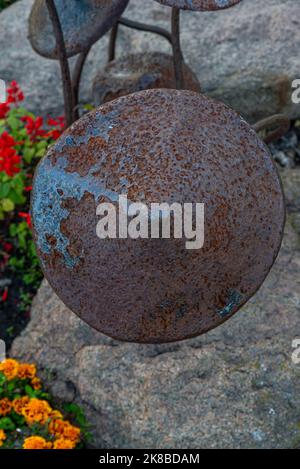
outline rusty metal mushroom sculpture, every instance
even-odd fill
[[[214,11],[228,8],[233,6],[241,2],[241,0],[155,0],[157,2],[167,6],[179,8],[180,9],[198,11]]]
[[[67,58],[71,57],[87,50],[111,28],[127,6],[129,0],[74,0],[70,1],[60,0],[55,0],[55,4],[60,21],[64,39]],[[29,19],[29,39],[34,50],[39,54],[47,58],[55,59],[59,58],[56,41],[51,20],[45,0],[35,0]]]
[[[122,14],[127,5],[129,0],[73,0],[69,2],[62,0],[35,0],[29,20],[29,39],[34,50],[43,56],[59,60],[61,69],[63,91],[66,122],[67,127],[79,117],[78,111],[79,89],[81,75],[87,56],[92,45],[110,29],[116,23],[118,16]],[[73,76],[71,76],[68,58],[80,53]]]
[[[230,318],[258,290],[276,259],[282,239],[285,216],[284,200],[280,181],[268,149],[255,132],[237,113],[223,104],[194,92],[171,90],[147,90],[116,99],[87,114],[70,127],[51,148],[38,167],[35,176],[31,207],[35,242],[45,275],[56,292],[68,307],[94,328],[117,339],[145,343],[160,343],[181,340],[202,334]],[[115,238],[99,239],[96,234],[97,219],[96,208],[102,202],[117,204],[120,195],[126,195],[130,202],[154,203],[205,204],[205,235],[202,249],[186,249],[186,238],[130,238],[123,235]]]
[[[127,55],[108,63],[103,71],[100,72],[96,77],[93,84],[93,103],[98,106],[106,102],[131,93],[148,89],[157,88],[176,88],[176,84],[174,72],[173,57],[170,55],[158,52],[150,52],[146,53],[140,53]],[[200,92],[200,85],[196,76],[188,66],[185,64],[183,68],[185,89],[197,92]]]
[[[171,31],[175,72],[176,81],[178,89],[184,89],[184,77],[182,68],[183,60],[180,39],[180,9],[198,11],[215,11],[231,7],[239,3],[242,0],[154,0],[160,3],[172,7],[171,26]]]

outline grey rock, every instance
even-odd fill
[[[274,267],[259,292],[236,316],[222,326],[199,338],[179,343],[153,346],[119,343],[92,330],[64,306],[45,281],[34,301],[31,320],[27,328],[13,344],[12,356],[37,363],[50,390],[59,398],[79,403],[83,406],[92,425],[95,448],[292,448],[300,446],[300,366],[292,363],[292,341],[300,335],[300,257],[299,206],[300,170],[281,170],[289,210],[283,245]]]
[[[294,79],[299,77],[300,36],[300,2],[293,0],[244,0],[237,5],[221,12],[182,12],[182,46],[187,63],[197,75],[204,92],[229,104],[251,122],[277,112],[284,112],[294,119],[300,117],[300,106],[291,102],[292,91],[291,84]],[[26,93],[28,108],[42,114],[56,114],[62,112],[62,99],[60,85],[58,63],[40,57],[31,49],[27,36],[27,21],[33,0],[22,0],[0,13],[0,77],[8,81],[14,79],[18,80]],[[132,52],[155,51],[170,53],[170,47],[164,39],[147,33],[138,32],[121,27],[117,51],[117,57]],[[169,28],[171,9],[152,1],[144,2],[141,9],[141,0],[132,0],[124,14],[128,17]],[[93,79],[106,62],[107,52],[107,35],[97,43],[91,51],[83,77],[82,96],[84,102],[91,102],[91,92]]]
[[[273,156],[274,160],[279,163],[282,167],[289,167],[290,165],[290,160],[286,154],[282,151],[277,151]]]

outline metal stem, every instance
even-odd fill
[[[62,79],[63,88],[64,102],[66,125],[68,128],[74,121],[74,100],[70,70],[68,61],[63,33],[61,25],[54,0],[46,0],[46,4],[48,9],[50,18],[52,23],[56,40],[56,46],[60,64]]]
[[[255,124],[254,124],[253,128],[254,128],[256,132],[271,130],[263,139],[266,144],[270,143],[277,140],[283,136],[289,131],[291,122],[289,118],[282,114],[276,114],[265,119],[261,120]]]
[[[183,64],[183,57],[181,49],[180,38],[180,9],[176,7],[172,7],[171,29],[172,31],[172,42],[173,52],[174,66],[176,85],[176,89],[184,89]]]
[[[91,47],[85,51],[80,54],[76,62],[73,73],[72,82],[73,93],[74,105],[73,111],[74,115],[74,120],[77,120],[79,117],[79,108],[78,110],[79,97],[80,83],[83,70],[87,57],[90,51]]]
[[[119,24],[120,24],[129,28],[147,32],[150,32],[161,36],[168,40],[169,44],[173,44],[172,37],[170,33],[166,30],[160,27],[158,27],[130,20],[126,18],[122,17],[118,20]]]
[[[118,20],[115,25],[112,27],[110,35],[109,43],[108,58],[108,62],[115,60],[116,52],[116,47],[118,32],[119,24]]]

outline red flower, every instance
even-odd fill
[[[1,300],[4,302],[6,302],[8,297],[8,288],[5,288],[5,289],[2,295]]]
[[[47,125],[54,128],[49,131],[46,136],[48,138],[52,138],[50,139],[56,140],[60,137],[65,127],[65,121],[64,117],[61,116],[56,119],[50,118],[48,118],[47,123]]]
[[[32,191],[32,186],[29,186],[25,187],[25,192],[29,192]]]
[[[12,177],[16,174],[20,172],[20,167],[19,167],[21,160],[20,156],[18,156],[16,151],[14,147],[17,143],[12,136],[9,135],[8,132],[3,132],[0,138],[0,171],[4,171],[8,176]]]
[[[26,116],[21,119],[25,124],[26,122],[25,128],[32,141],[36,141],[37,138],[41,137],[45,137],[47,133],[46,131],[42,129],[43,125],[43,118],[41,117],[33,118],[29,116]]]
[[[17,104],[24,100],[24,95],[16,81],[12,81],[7,91],[8,97],[6,102],[0,104],[0,119],[5,119],[10,109],[10,104],[14,104],[19,105]]]
[[[3,248],[6,253],[10,253],[12,251],[13,247],[14,246],[10,243],[4,242],[2,245]]]
[[[18,141],[17,143],[14,138],[6,131],[2,133],[2,134],[0,137],[0,148],[9,148],[18,145]]]
[[[7,115],[8,111],[9,113],[10,108],[7,103],[3,103],[1,104],[0,105],[0,119],[5,119]]]
[[[24,95],[16,81],[12,81],[7,91],[8,95],[7,103],[12,103],[16,104],[24,100]]]
[[[22,219],[23,217],[30,228],[32,227],[31,218],[30,214],[29,213],[19,212],[18,216],[19,215]]]

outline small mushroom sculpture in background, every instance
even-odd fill
[[[158,52],[141,53],[133,54],[122,57],[107,64],[104,70],[99,72],[94,81],[93,86],[93,103],[97,106],[114,99],[131,93],[148,89],[159,88],[176,88],[176,84],[173,61],[173,57],[167,54]],[[200,92],[200,84],[196,76],[188,66],[184,64],[183,68],[184,78],[184,89]]]

